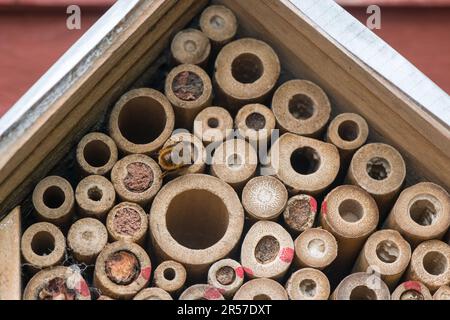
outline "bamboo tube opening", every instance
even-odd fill
[[[408,290],[402,293],[400,297],[400,300],[425,300],[425,299],[422,293],[419,292],[411,289],[412,290]]]
[[[113,282],[118,285],[128,285],[135,281],[139,277],[140,265],[138,259],[136,255],[126,250],[121,250],[111,253],[105,260],[105,271],[108,278]]]
[[[311,268],[303,268],[293,273],[285,284],[285,288],[291,300],[328,300],[330,293],[330,284],[328,279],[325,274],[318,270]]]
[[[214,128],[213,129],[218,127],[219,125],[219,120],[217,118],[213,117],[209,119],[208,119],[207,123],[210,128]]]
[[[232,76],[239,82],[247,84],[256,82],[257,80],[261,78],[264,72],[264,67],[262,62],[260,58],[254,54],[248,53],[243,53],[236,57],[233,61],[231,67]]]
[[[339,135],[342,140],[350,142],[355,140],[359,137],[360,133],[360,130],[358,124],[354,121],[350,120],[346,120],[339,125],[338,129],[338,133]]]
[[[422,226],[428,226],[433,225],[437,218],[437,212],[436,208],[432,202],[426,199],[421,199],[414,201],[409,210],[410,216],[416,223]]]
[[[256,112],[254,112],[247,116],[245,122],[247,126],[247,127],[256,131],[263,129],[266,125],[266,120],[264,116],[260,113]]]
[[[129,141],[135,144],[147,144],[157,139],[163,132],[165,128],[167,119],[165,109],[161,103],[149,96],[138,96],[129,100],[123,107],[119,114],[118,123],[119,129],[122,135]]]
[[[377,257],[382,261],[386,263],[394,263],[398,259],[400,254],[400,250],[398,246],[393,241],[387,240],[383,240],[377,245],[376,252]]]
[[[425,271],[432,275],[437,276],[444,274],[447,270],[448,266],[446,257],[440,252],[436,251],[429,251],[423,258],[423,266],[425,270]]]
[[[54,251],[55,247],[55,241],[56,241],[54,237],[50,232],[46,231],[40,231],[35,234],[34,235],[31,240],[31,248],[33,252],[37,255],[41,256],[45,256],[49,254]]]
[[[55,209],[60,208],[64,203],[66,198],[65,195],[64,191],[58,186],[54,185],[52,185],[45,190],[43,194],[43,202],[48,208]]]
[[[254,255],[257,261],[262,264],[266,264],[271,262],[275,260],[280,250],[280,243],[275,237],[271,236],[265,236],[259,240],[255,247]]]
[[[272,300],[268,295],[264,294],[259,294],[255,296],[254,295],[253,300]]]
[[[389,163],[385,158],[379,157],[374,157],[367,162],[367,168],[366,168],[368,175],[372,178],[376,180],[385,180],[389,176],[391,171],[391,167]]]
[[[180,244],[191,249],[205,249],[217,243],[224,235],[227,230],[229,220],[227,208],[221,198],[214,194],[206,190],[195,190],[194,189],[184,191],[173,198],[168,207],[166,218],[167,228],[172,237]]]
[[[229,285],[235,281],[236,277],[236,273],[234,269],[232,267],[228,266],[224,266],[222,267],[216,271],[216,275],[215,275],[218,282],[223,285]]]
[[[110,148],[104,141],[98,140],[92,140],[84,146],[83,154],[85,161],[91,166],[97,168],[105,166],[110,160],[111,156],[111,152]]]
[[[103,197],[103,193],[101,189],[96,186],[92,186],[94,187],[89,188],[87,193],[89,199],[96,202],[100,201]]]
[[[303,175],[307,175],[315,173],[319,169],[321,162],[320,156],[315,149],[308,147],[303,147],[295,150],[291,155],[290,159],[292,168],[298,173]]]
[[[375,291],[364,285],[361,285],[356,287],[351,291],[350,296],[350,300],[378,300]]]
[[[317,283],[314,280],[310,279],[304,279],[306,280],[302,280],[299,285],[299,288],[302,294],[307,297],[314,297],[316,294],[317,287]]]
[[[352,223],[357,222],[363,218],[364,214],[364,210],[360,202],[357,201],[353,199],[345,199],[345,200],[341,202],[338,208],[339,215],[347,222],[348,222]]]
[[[289,112],[291,113],[293,117],[300,120],[304,120],[308,119],[312,117],[315,111],[315,107],[314,102],[309,96],[302,94],[296,94],[289,100],[288,107]]]
[[[307,246],[308,251],[311,256],[319,259],[324,257],[326,252],[325,242],[321,239],[317,239],[317,238],[310,241]]]
[[[170,268],[165,269],[163,273],[164,278],[169,281],[171,281],[175,278],[176,274],[174,269],[169,267]]]

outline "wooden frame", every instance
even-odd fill
[[[331,0],[245,0],[220,0],[238,14],[244,33],[255,35],[273,45],[287,68],[297,77],[305,77],[317,82],[328,92],[339,111],[357,111],[367,118],[375,135],[399,148],[407,160],[408,168],[413,171],[412,181],[420,179],[438,182],[448,189],[450,185],[450,110],[450,98],[419,71]],[[139,0],[121,0],[26,94],[0,122],[0,218],[16,206],[32,189],[33,185],[50,171],[84,133],[89,130],[121,94],[126,91],[155,60],[168,43],[172,34],[186,25],[206,4],[207,0]]]

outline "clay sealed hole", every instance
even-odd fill
[[[357,123],[353,121],[349,120],[346,120],[339,125],[338,129],[338,133],[341,139],[350,142],[356,140],[359,135],[359,127]]]
[[[167,228],[172,237],[181,245],[191,249],[205,249],[215,244],[224,236],[228,226],[229,218],[227,208],[222,200],[218,196],[207,190],[188,190],[179,194],[172,199],[167,209],[166,220]]]
[[[207,123],[210,128],[214,128],[213,129],[218,127],[219,125],[219,120],[216,118],[209,118]]]
[[[140,267],[139,262],[137,258],[133,253],[123,250],[112,253],[109,255],[105,262],[105,271],[107,276],[110,280],[116,284],[121,285],[127,285],[131,283],[136,280],[139,275]]]
[[[309,254],[313,257],[316,258],[321,258],[325,256],[326,249],[325,242],[321,239],[314,239],[310,241],[307,246]]]
[[[129,100],[123,107],[118,118],[118,126],[123,137],[132,143],[137,144],[147,144],[152,142],[159,137],[164,130],[167,121],[164,107],[156,100],[150,97],[144,96],[140,96]]]
[[[194,101],[198,99],[203,93],[204,89],[204,85],[202,79],[196,74],[192,72],[188,71],[184,71],[175,76],[172,83],[172,90],[176,97],[184,101]]]
[[[314,114],[315,107],[312,99],[306,95],[302,94],[298,94],[293,96],[290,100],[288,105],[289,111],[294,118],[301,120],[306,120],[312,117]]]
[[[317,289],[317,285],[315,281],[311,279],[305,279],[301,281],[299,285],[300,292],[301,292],[303,296],[308,297],[314,297],[316,294]]]
[[[126,170],[127,170],[127,174],[123,181],[125,186],[127,190],[137,193],[143,192],[149,189],[153,183],[154,177],[153,171],[151,167],[144,163],[140,162],[135,162],[127,165]]]
[[[377,157],[375,157],[368,161],[366,169],[369,176],[374,179],[377,180],[382,180],[386,179],[389,175],[391,171],[391,167],[389,163],[386,159]]]
[[[135,209],[128,207],[122,207],[115,212],[113,222],[114,230],[118,233],[123,235],[132,236],[140,230],[142,222],[140,214]]]
[[[55,240],[54,236],[50,233],[46,231],[39,231],[32,237],[31,244],[31,248],[33,252],[37,255],[41,256],[45,256],[51,254],[55,248]]]
[[[353,223],[358,221],[362,219],[364,215],[364,210],[361,204],[357,201],[353,199],[345,199],[347,200],[342,201],[338,209],[339,215],[347,222]]]
[[[184,45],[184,50],[190,53],[195,52],[197,49],[197,44],[192,40],[187,40],[186,42],[185,40],[183,47]]]
[[[446,272],[448,267],[447,262],[445,255],[440,252],[434,251],[430,251],[424,256],[423,261],[423,266],[426,272],[427,272],[432,275],[437,276],[438,276]]]
[[[256,131],[260,130],[264,128],[266,124],[266,120],[264,116],[261,114],[256,112],[252,112],[246,119],[246,125],[247,127]]]
[[[210,24],[213,28],[218,29],[222,29],[225,25],[226,22],[225,21],[222,17],[218,15],[213,15],[210,20]]]
[[[293,228],[297,230],[302,230],[306,226],[310,225],[314,217],[313,209],[312,209],[309,198],[305,198],[303,199],[296,199],[292,201],[289,205],[284,218],[287,224]]]
[[[101,200],[103,196],[103,193],[101,189],[96,186],[95,186],[88,189],[88,198],[93,201],[97,202]]]
[[[263,64],[259,57],[253,54],[249,53],[244,53],[235,58],[231,66],[232,70],[232,75],[236,81],[246,84],[256,82],[263,75],[264,69]]]
[[[260,239],[255,248],[254,254],[257,261],[262,264],[266,264],[272,262],[277,257],[280,250],[280,243],[275,237],[271,236],[265,236]]]
[[[72,289],[69,289],[67,285],[66,280],[60,277],[56,277],[48,281],[39,292],[38,297],[39,300],[76,300],[76,291]]]
[[[400,300],[424,300],[424,296],[422,294],[415,290],[408,290],[404,292],[403,292],[400,297]]]
[[[105,166],[109,162],[111,155],[110,149],[107,144],[100,140],[93,140],[86,144],[83,151],[83,155],[85,160],[90,166],[98,168]]]
[[[303,175],[307,175],[312,174],[318,170],[321,162],[320,157],[316,150],[312,148],[308,147],[303,147],[294,151],[291,155],[290,159],[292,168],[298,173]]]
[[[350,300],[377,300],[377,297],[375,291],[371,289],[366,286],[356,286],[352,291],[350,295]]]
[[[253,300],[272,300],[268,295],[264,294],[259,294],[255,296],[254,296]]]
[[[174,280],[176,276],[176,272],[175,271],[173,268],[168,268],[164,270],[163,275],[166,280],[170,281]]]
[[[422,226],[427,226],[431,225],[436,221],[438,216],[437,211],[435,207],[431,201],[425,199],[421,199],[414,202],[411,206],[409,210],[410,215],[411,219],[415,221],[418,224]]]
[[[231,154],[227,159],[227,165],[229,168],[236,169],[242,166],[243,162],[242,157],[238,154]]]
[[[50,186],[50,187],[46,189],[43,195],[43,201],[45,205],[49,208],[54,209],[61,207],[64,204],[65,200],[65,194],[63,190],[60,187],[56,186]]]
[[[216,271],[216,278],[219,283],[223,285],[228,285],[232,284],[235,280],[236,279],[236,275],[235,270],[231,267],[227,266],[223,266],[225,267],[222,267]]]
[[[393,242],[389,240],[383,240],[377,245],[376,252],[378,258],[382,261],[386,263],[392,263],[398,260],[399,254],[399,249],[397,245]]]

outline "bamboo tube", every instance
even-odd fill
[[[108,231],[109,238],[111,242],[118,241],[120,240],[134,242],[143,247],[144,246],[148,228],[148,217],[145,211],[137,204],[129,202],[122,202],[114,207],[109,213],[106,220],[106,227]]]
[[[436,240],[430,240],[420,243],[413,252],[410,264],[404,278],[410,280],[419,281],[426,285],[432,294],[435,292],[442,286],[450,284],[450,246],[442,241]]]
[[[212,106],[205,109],[198,114],[194,121],[194,127],[193,131],[196,137],[202,140],[205,146],[207,146],[212,143],[218,144],[228,139],[232,135],[233,127],[233,120],[230,114],[226,109],[219,107]]]
[[[224,298],[218,289],[206,284],[196,284],[187,288],[180,296],[179,300],[224,300]]]
[[[390,295],[389,288],[377,275],[360,272],[351,274],[342,280],[331,296],[331,300],[390,300]]]
[[[194,119],[202,110],[211,105],[212,99],[212,87],[211,80],[206,72],[199,67],[191,64],[183,64],[176,67],[170,71],[166,78],[165,85],[165,95],[171,103],[174,109],[177,128],[184,128],[192,130]]]
[[[94,274],[94,285],[99,289],[101,293],[116,299],[130,299],[135,296],[138,292],[148,285],[151,274],[151,264],[150,259],[144,249],[132,242],[118,241],[106,246],[99,255],[96,262]]]
[[[284,133],[289,132],[309,137],[320,138],[330,117],[331,109],[330,102],[326,94],[318,85],[306,80],[290,80],[279,87],[274,93],[272,103],[272,109],[277,123],[277,127]]]
[[[118,150],[114,141],[108,135],[98,132],[86,134],[77,145],[76,156],[77,163],[82,172],[85,176],[92,175],[107,175],[117,161],[118,157]]]
[[[276,220],[285,208],[288,197],[288,193],[283,183],[276,178],[271,176],[257,176],[259,177],[252,178],[245,186],[242,193],[242,203],[246,213],[252,221],[267,220]]]
[[[219,48],[231,41],[235,36],[237,32],[238,26],[238,22],[236,17],[232,11],[226,7],[221,5],[211,5],[206,8],[202,13],[200,17],[200,27],[203,33],[210,39],[212,43],[214,48]]]
[[[391,146],[380,143],[372,143],[361,147],[353,156],[347,175],[347,182],[358,186],[362,188],[370,194],[376,200],[380,213],[380,221],[383,221],[385,217],[391,208],[395,199],[399,193],[404,181],[406,173],[406,169],[404,161],[400,153]]]
[[[315,269],[309,268],[304,268],[293,273],[288,280],[285,286],[287,292],[290,300],[328,300],[330,293],[330,284],[328,278],[320,271]]]
[[[294,253],[294,243],[289,233],[277,223],[269,221],[257,221],[250,229],[243,240],[241,250],[241,262],[244,269],[250,278],[270,278],[278,280],[284,276],[289,268],[293,259]]]
[[[225,101],[225,105],[234,113],[241,106],[252,103],[262,103],[269,95],[275,86],[280,74],[280,63],[277,55],[269,45],[262,41],[250,38],[244,38],[232,42],[226,45],[219,53],[215,63],[215,69],[214,80],[217,85],[217,93],[221,99]]]
[[[111,301],[116,299],[113,299],[107,296],[103,295],[99,296],[97,300],[100,301]]]
[[[20,207],[15,207],[4,219],[0,221],[0,250],[2,257],[0,260],[0,300],[20,300],[22,295],[22,275],[20,247],[21,237],[21,211]]]
[[[411,257],[411,249],[409,244],[396,230],[381,230],[372,234],[367,240],[353,268],[353,272],[367,272],[369,269],[374,270],[379,273],[382,279],[388,286],[392,290],[396,287],[400,279],[407,268]]]
[[[263,278],[254,279],[247,282],[243,285],[240,288],[236,293],[233,298],[233,300],[289,300],[288,295],[286,291],[281,284],[271,279]]]
[[[341,271],[351,267],[366,240],[375,230],[377,226],[379,217],[377,205],[371,196],[361,188],[355,186],[345,185],[333,189],[324,199],[321,206],[320,223],[323,228],[334,235],[338,243],[338,256],[335,262],[335,266],[338,266]]]
[[[172,133],[174,126],[175,118],[173,108],[167,98],[161,93],[153,89],[144,88],[132,90],[124,94],[116,104],[111,113],[109,120],[109,132],[111,137],[116,143],[118,148],[125,154],[137,153],[150,155],[159,150]]]
[[[241,264],[234,260],[230,259],[223,259],[214,263],[210,268],[208,272],[208,283],[215,288],[217,288],[226,299],[232,298],[235,293],[242,285],[244,281],[244,270]]]
[[[286,207],[283,213],[284,222],[287,228],[292,234],[296,236],[308,229],[312,228],[314,223],[317,211],[317,202],[314,197],[307,195],[303,194],[299,194],[292,197],[288,200]]]
[[[57,176],[49,176],[39,182],[36,186],[33,192],[32,199],[37,216],[39,220],[52,223],[60,226],[68,224],[72,220],[74,212],[74,192],[69,182],[64,178]]]
[[[255,175],[258,163],[258,158],[255,150],[247,141],[240,139],[232,139],[226,141],[217,147],[212,158],[211,174],[231,185],[236,191],[240,192],[248,181]]]
[[[365,119],[359,115],[354,113],[342,113],[335,117],[328,126],[326,137],[326,141],[333,144],[338,148],[340,155],[342,164],[346,164],[345,167],[349,164],[354,153],[362,146],[366,143],[369,132],[369,128]]]
[[[146,288],[139,292],[133,299],[134,300],[173,300],[170,294],[160,288]]]
[[[65,259],[66,245],[66,241],[64,235],[55,225],[45,222],[40,222],[32,225],[26,229],[22,236],[21,243],[21,250],[23,258],[29,269],[33,273],[45,268],[51,267],[59,264]]]
[[[400,232],[405,239],[415,248],[419,243],[427,240],[443,238],[450,225],[450,197],[446,190],[435,184],[428,182],[421,182],[402,191],[384,224],[384,227],[394,229]]]
[[[450,287],[448,286],[442,286],[437,290],[433,296],[433,300],[450,300]]]
[[[306,230],[300,234],[294,242],[295,254],[295,264],[301,268],[313,268],[322,270],[331,265],[336,258],[338,253],[338,245],[336,240],[332,233],[320,228],[312,228]]]
[[[118,196],[122,201],[129,202],[134,202],[144,207],[152,201],[154,197],[162,186],[162,173],[160,168],[156,162],[151,158],[145,155],[139,154],[133,154],[126,157],[117,162],[112,171],[111,175],[111,179]]]
[[[167,183],[156,196],[150,211],[150,233],[155,253],[160,260],[174,260],[181,263],[186,267],[189,279],[197,279],[205,274],[212,263],[225,257],[237,246],[243,229],[244,219],[244,212],[238,196],[228,184],[212,176],[197,174],[193,174],[180,177]]]
[[[205,169],[207,157],[206,151],[201,140],[192,134],[185,132],[181,132],[173,135],[166,142],[162,148],[165,150],[171,151],[164,156],[160,152],[159,164],[164,171],[166,175],[177,176],[188,174],[203,173]]]
[[[174,295],[178,295],[180,293],[186,282],[187,275],[185,267],[181,264],[177,262],[172,260],[167,260],[158,265],[154,272],[154,277],[153,281],[155,286],[162,289],[170,294]]]
[[[94,264],[97,257],[106,245],[108,240],[108,234],[104,225],[98,220],[91,218],[85,218],[77,221],[70,227],[67,237],[67,241],[68,247],[77,261],[89,265]]]
[[[270,141],[272,133],[275,128],[275,119],[271,110],[267,107],[261,104],[249,104],[242,107],[238,112],[235,118],[235,126],[238,132],[238,135],[248,141],[255,149],[266,148]]]
[[[95,175],[91,175],[80,181],[75,190],[75,198],[79,212],[82,216],[96,218],[100,220],[104,220],[107,214],[115,204],[116,194],[114,187],[110,181],[103,176]]]
[[[91,300],[91,296],[88,285],[82,276],[79,269],[74,267],[63,267],[58,267],[45,269],[34,275],[28,283],[24,291],[23,300]]]
[[[399,285],[394,291],[391,296],[391,300],[432,300],[432,296],[429,290],[425,285],[418,281],[406,281]]]
[[[279,179],[287,186],[288,190],[291,194],[306,193],[314,196],[320,194],[328,188],[336,178],[340,166],[339,153],[334,145],[289,133],[281,136],[273,145],[270,151],[271,166]]]
[[[209,39],[204,33],[199,30],[189,28],[180,31],[176,34],[172,41],[171,46],[171,54],[174,59],[176,64],[191,64],[206,67],[210,55],[211,49],[211,44]]]

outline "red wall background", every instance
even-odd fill
[[[0,0],[0,116],[5,113],[76,40],[104,13],[115,0]],[[355,0],[339,0],[339,1],[358,5],[346,7],[350,13],[364,23],[367,19],[366,6],[371,3],[387,4],[390,6],[382,6],[381,14],[381,30],[373,30],[377,34],[408,59],[442,88],[450,93],[450,0],[383,0],[379,1]],[[66,6],[74,3],[80,4],[82,12],[82,30],[67,30],[66,25]]]

